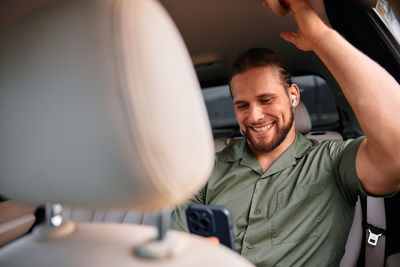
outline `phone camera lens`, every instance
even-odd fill
[[[191,227],[194,231],[198,231],[200,228],[198,224],[197,223],[193,223],[192,222]]]
[[[201,221],[200,222],[203,227],[208,227],[209,225],[209,221],[206,219],[201,219]]]
[[[195,212],[191,212],[189,215],[192,220],[198,220],[198,216]]]

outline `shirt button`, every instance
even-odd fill
[[[257,209],[254,211],[254,215],[258,215],[262,213],[261,212],[259,209]]]
[[[252,249],[254,246],[252,244],[248,244],[247,247],[248,249]]]

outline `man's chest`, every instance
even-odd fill
[[[303,239],[318,236],[321,223],[331,223],[331,218],[327,218],[325,209],[330,210],[337,208],[335,203],[330,201],[338,192],[329,169],[319,168],[317,169],[302,165],[294,165],[269,176],[265,176],[245,167],[235,166],[226,169],[218,173],[218,177],[212,177],[209,182],[206,194],[206,204],[223,205],[231,210],[234,222],[234,230],[236,237],[241,239],[252,236],[252,240],[262,235],[264,240],[269,240],[273,244],[279,244],[287,242],[296,242]]]

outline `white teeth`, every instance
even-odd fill
[[[264,130],[270,129],[273,125],[273,123],[270,124],[262,127],[253,127],[253,129],[257,132],[266,131]]]

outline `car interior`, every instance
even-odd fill
[[[279,1],[269,0],[275,5],[270,13],[261,7],[262,0],[85,0],[3,0],[0,4],[0,148],[0,266],[132,266],[253,266],[246,259],[222,246],[212,246],[200,237],[171,230],[169,219],[175,206],[183,203],[205,184],[213,166],[215,153],[243,138],[235,118],[227,79],[231,64],[240,53],[250,48],[265,47],[274,50],[284,61],[300,89],[300,102],[295,111],[295,128],[308,138],[318,140],[346,140],[364,135],[355,115],[334,78],[314,53],[301,51],[279,37],[280,32],[287,29],[296,31],[296,22]],[[383,66],[400,83],[400,22],[392,1],[378,0],[308,0],[321,18],[356,47]],[[388,198],[362,197],[358,201],[352,227],[340,266],[400,266],[400,197],[398,193]]]

